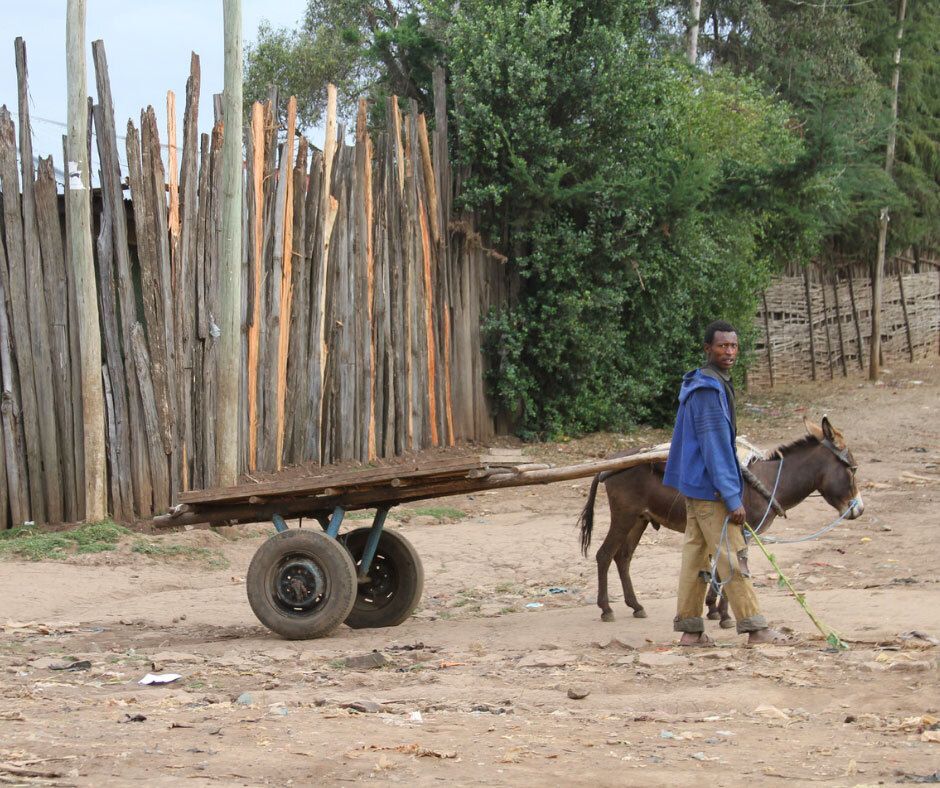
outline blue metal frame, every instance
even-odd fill
[[[385,507],[377,509],[357,572],[359,582],[365,582],[368,578],[368,573],[375,556],[377,549],[390,507]],[[329,520],[325,515],[321,515],[316,518],[328,536],[334,539],[338,538],[339,531],[346,512],[345,507],[337,506]],[[271,517],[277,533],[283,533],[289,529],[282,515],[275,514]]]

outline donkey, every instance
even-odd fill
[[[652,463],[595,477],[584,509],[579,520],[582,553],[586,556],[593,530],[593,512],[598,485],[604,480],[611,512],[611,524],[605,540],[597,552],[598,584],[597,604],[602,611],[601,620],[609,623],[616,618],[609,602],[607,576],[611,561],[615,561],[623,588],[625,601],[638,619],[648,616],[637,599],[630,576],[630,564],[636,548],[647,525],[662,526],[681,533],[686,529],[686,510],[684,497],[677,491],[662,484],[666,463]],[[775,497],[784,510],[792,508],[816,490],[839,513],[848,510],[847,519],[856,519],[865,509],[855,479],[857,465],[840,432],[832,426],[826,416],[819,426],[804,419],[806,435],[773,451],[766,459],[753,462],[748,467],[770,492],[780,471]],[[772,507],[764,519],[768,500],[749,485],[745,485],[744,502],[748,523],[756,527],[763,518],[760,534],[768,529],[777,516]],[[716,609],[715,596],[710,589],[708,603],[708,619],[720,618],[722,627],[734,626],[727,612],[727,599],[721,600],[721,609]],[[617,454],[612,457],[628,456],[636,450]]]

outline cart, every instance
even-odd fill
[[[276,531],[254,554],[246,578],[248,602],[260,622],[285,639],[309,639],[327,636],[343,623],[353,628],[390,627],[404,622],[417,607],[423,590],[424,576],[421,560],[411,543],[402,535],[384,528],[390,508],[401,503],[520,486],[543,484],[587,477],[666,459],[668,452],[658,449],[616,458],[560,467],[519,461],[513,457],[446,460],[432,464],[407,462],[393,466],[269,481],[180,493],[178,505],[152,522],[159,528],[206,522],[214,525],[272,521]],[[376,509],[373,524],[340,533],[347,511]],[[299,519],[299,528],[288,528],[286,519]],[[303,528],[305,518],[314,521],[320,527]]]

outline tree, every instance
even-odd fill
[[[325,88],[328,83],[336,84],[341,98],[339,114],[351,117],[359,97],[367,94],[375,100],[392,94],[417,100],[424,108],[430,105],[432,70],[441,57],[439,36],[443,23],[430,3],[419,0],[361,2],[357,0],[309,0],[304,21],[295,30],[275,29],[264,23],[259,27],[257,40],[248,47],[246,57],[245,102],[265,99],[271,85],[298,98],[298,121],[301,127],[310,127],[320,122],[325,106]]]

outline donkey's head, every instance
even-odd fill
[[[857,465],[851,452],[846,445],[843,434],[831,425],[828,418],[824,416],[820,426],[804,418],[804,424],[809,434],[817,440],[821,447],[825,449],[820,469],[815,480],[815,487],[829,504],[842,513],[847,510],[846,519],[856,519],[864,512],[864,504],[856,482]]]

